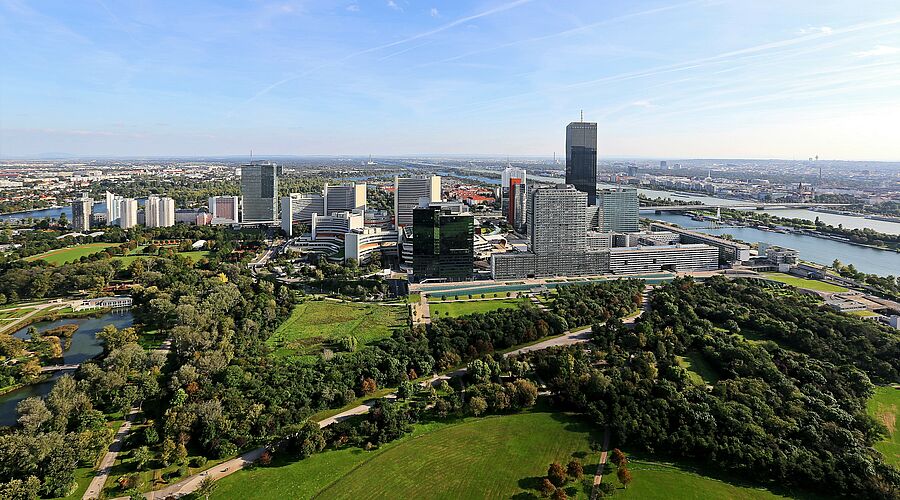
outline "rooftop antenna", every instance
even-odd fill
[[[249,163],[252,164],[252,148],[250,151],[249,159]]]
[[[581,122],[585,121],[583,119],[583,108],[580,112],[580,120]]]

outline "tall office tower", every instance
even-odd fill
[[[137,199],[129,198],[123,198],[120,203],[120,211],[119,226],[124,229],[128,229],[137,225],[138,207]]]
[[[239,222],[239,198],[236,196],[217,196],[208,198],[208,210],[212,218],[212,224],[231,224]]]
[[[441,177],[434,175],[426,176],[404,177],[394,176],[394,222],[397,228],[413,224],[413,210],[420,205],[420,201],[424,198],[427,204],[440,202],[441,192]]]
[[[324,187],[323,192],[325,200],[325,209],[324,214],[329,214],[339,211],[351,211],[359,209],[365,210],[366,204],[366,191],[367,187],[365,183],[357,184],[353,183],[348,185],[331,186],[327,184]]]
[[[593,122],[580,122],[571,122],[566,129],[566,184],[572,185],[578,190],[588,194],[588,205],[596,205],[597,175],[597,124]]]
[[[289,196],[281,198],[281,227],[288,236],[292,236],[292,229],[293,225],[298,223],[305,224],[310,224],[314,214],[322,215],[326,215],[325,206],[325,198],[320,193],[291,193]]]
[[[280,167],[273,162],[255,161],[241,166],[242,223],[263,223],[275,221],[278,217],[278,177],[280,173]]]
[[[413,274],[415,279],[440,278],[451,280],[468,280],[472,278],[474,259],[474,216],[466,211],[463,204],[423,204],[413,210]]]
[[[538,188],[532,191],[528,208],[527,222],[531,245],[531,251],[537,256],[581,253],[586,250],[587,216],[587,194],[570,185]]]
[[[525,215],[523,208],[528,209],[521,204],[525,198],[526,186],[522,180],[518,178],[511,178],[508,187],[508,197],[506,214],[508,223],[516,230],[521,230],[520,219],[525,220]]]
[[[75,199],[72,204],[72,226],[75,231],[88,231],[90,228],[90,224],[93,206],[93,199],[89,198],[87,193],[83,193],[81,198]]]
[[[614,189],[603,189],[597,192],[598,202],[598,228],[604,232],[640,232],[639,221],[639,203],[636,189],[624,188],[616,188]]]
[[[501,191],[500,195],[501,205],[501,212],[508,215],[510,199],[509,193],[510,184],[513,179],[518,179],[522,185],[526,184],[526,173],[525,169],[509,166],[502,172],[501,179]]]
[[[106,199],[107,215],[107,220],[106,224],[109,226],[117,225],[121,216],[121,211],[120,209],[122,198],[107,191],[105,195]]]

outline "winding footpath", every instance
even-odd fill
[[[118,430],[112,443],[100,463],[98,473],[91,481],[82,498],[85,500],[99,498],[105,484],[110,474],[118,454],[122,447],[124,439],[130,432],[134,415],[141,411],[135,407],[125,416],[125,420]]]
[[[193,475],[162,489],[146,493],[145,497],[151,500],[173,497],[178,498],[192,493],[198,489],[202,481],[207,477],[217,480],[230,475],[252,464],[267,450],[269,446],[263,446],[247,452],[237,457],[224,462],[203,472]],[[553,338],[504,353],[504,357],[509,357],[553,347],[573,345],[586,342],[590,339],[591,327],[587,327],[582,329],[568,332]],[[364,403],[322,420],[318,422],[321,428],[329,426],[355,416],[367,413],[374,404],[376,399]],[[462,376],[467,372],[465,367],[440,375],[436,375],[424,383],[435,385],[441,381]],[[638,314],[623,320],[624,324],[632,324],[646,309],[646,296],[643,306]],[[396,399],[396,393],[385,395],[384,399]],[[114,500],[128,500],[125,496]],[[95,498],[86,494],[84,499]],[[605,450],[601,460],[605,462]],[[604,442],[604,451],[608,443]]]

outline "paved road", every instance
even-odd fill
[[[54,372],[59,371],[74,370],[80,367],[80,364],[70,364],[66,365],[61,365],[45,366],[41,367],[41,372]]]
[[[128,415],[125,416],[125,421],[118,430],[111,445],[101,461],[98,473],[91,481],[86,491],[83,496],[83,500],[99,498],[105,483],[109,476],[119,451],[121,450],[125,437],[129,434],[132,424],[132,418],[140,410],[137,408],[132,408]]]

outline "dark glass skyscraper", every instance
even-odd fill
[[[588,194],[588,205],[596,205],[597,181],[597,122],[571,122],[566,129],[566,184],[572,185],[578,190]]]
[[[435,205],[424,208],[414,208],[413,213],[413,274],[416,280],[431,278],[445,278],[449,280],[470,280],[473,274],[474,252],[473,248],[474,236],[474,219],[472,214],[450,209],[446,206]]]
[[[272,222],[277,219],[278,211],[278,177],[281,173],[281,168],[276,163],[256,161],[241,166],[242,222],[255,223]]]

